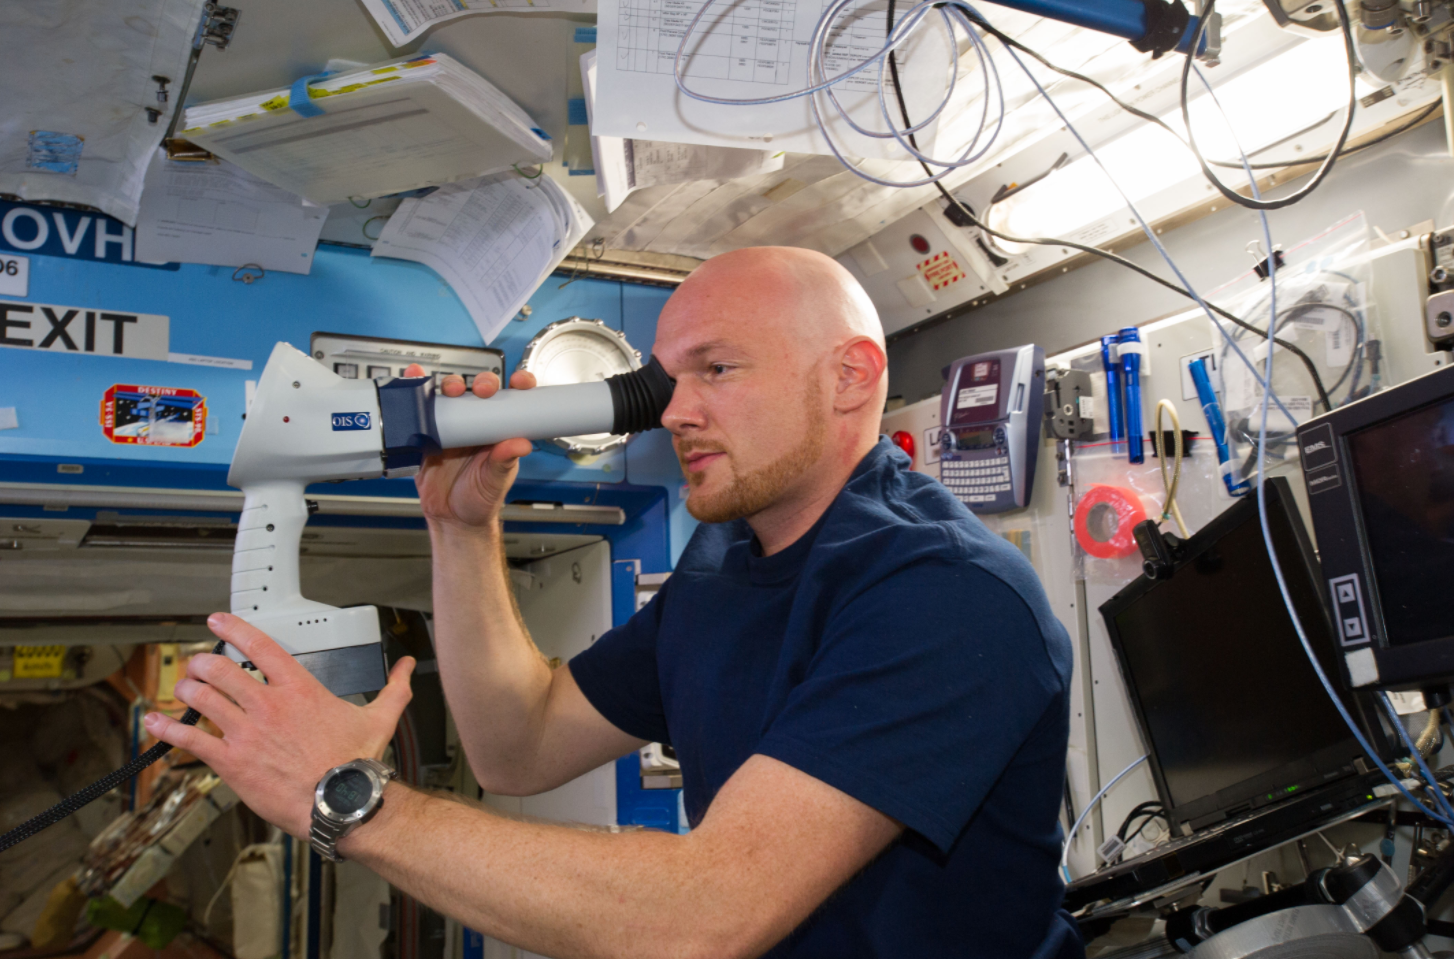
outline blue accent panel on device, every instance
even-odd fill
[[[308,85],[313,81],[325,78],[332,75],[330,71],[297,78],[291,86],[289,92],[289,108],[295,113],[306,118],[312,118],[324,115],[326,111],[314,103],[308,91]]]
[[[424,456],[438,451],[441,447],[433,406],[434,385],[432,376],[410,378],[396,378],[380,383],[378,392],[386,469],[393,470],[421,465]]]
[[[355,431],[370,430],[373,424],[372,417],[366,412],[354,412],[350,413],[332,413],[332,431]]]
[[[467,927],[462,927],[463,934],[462,953],[462,959],[484,959],[484,939],[481,933]]]
[[[574,43],[597,43],[597,27],[576,27],[574,33]]]

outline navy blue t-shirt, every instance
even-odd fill
[[[699,526],[670,578],[648,606],[571,661],[572,675],[589,701],[612,723],[634,737],[672,744],[681,763],[688,820],[699,824],[719,789],[753,753],[776,758],[860,800],[906,826],[902,836],[767,955],[774,957],[982,957],[1080,959],[1084,951],[1073,920],[1061,908],[1059,808],[1064,789],[1072,649],[1026,559],[929,477],[911,471],[908,458],[881,437],[814,529],[784,551],[764,557],[745,521]]]

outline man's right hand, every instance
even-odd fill
[[[416,479],[423,515],[433,525],[467,529],[490,528],[498,524],[505,497],[517,474],[519,459],[531,451],[533,443],[529,439],[515,438],[484,447],[448,450],[437,456],[426,457]],[[475,376],[471,392],[482,398],[490,398],[500,389],[500,381],[492,372]],[[442,394],[452,397],[464,396],[466,389],[462,376],[452,374],[443,378],[440,386]],[[511,389],[531,389],[537,384],[533,373],[518,371],[510,379]],[[410,365],[405,376],[421,376],[426,374],[418,365]]]

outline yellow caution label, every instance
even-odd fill
[[[13,678],[18,679],[44,679],[61,678],[67,647],[58,645],[51,646],[16,646],[14,652]]]

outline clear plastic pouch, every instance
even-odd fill
[[[1269,472],[1296,455],[1295,426],[1326,410],[1308,365],[1315,369],[1332,406],[1341,406],[1379,389],[1379,330],[1376,311],[1370,297],[1372,273],[1367,221],[1358,212],[1284,252],[1284,265],[1275,270],[1277,313],[1275,337],[1283,343],[1269,344],[1263,335],[1237,326],[1223,318],[1213,338],[1234,477],[1250,481],[1255,475],[1263,389],[1261,380],[1269,346],[1274,350],[1272,388],[1283,407],[1272,404],[1267,421],[1267,456]],[[1270,281],[1250,271],[1208,298],[1261,330],[1267,329],[1272,301]],[[1257,367],[1255,373],[1239,355],[1234,345]]]
[[[1076,498],[1071,522],[1080,577],[1087,582],[1124,585],[1142,574],[1142,558],[1131,532],[1135,525],[1146,519],[1160,521],[1162,532],[1180,533],[1171,515],[1162,520],[1167,497],[1158,459],[1149,448],[1144,463],[1134,465],[1110,440],[1076,445],[1071,463]],[[1209,436],[1197,437],[1183,456],[1175,500],[1190,534],[1233,503],[1221,480],[1215,448]],[[1167,476],[1173,475],[1172,450],[1167,449]],[[1170,430],[1170,424],[1163,419],[1163,428]]]

